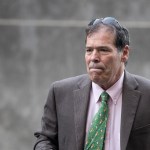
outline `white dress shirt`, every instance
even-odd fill
[[[106,131],[105,144],[105,150],[120,150],[120,130],[121,118],[122,100],[122,91],[124,75],[124,71],[123,73],[118,81],[111,87],[107,90],[106,91],[109,95],[110,97],[108,103],[109,110],[109,114]],[[101,102],[99,99],[99,98],[101,94],[104,90],[98,85],[92,82],[92,87],[90,95],[90,101],[88,113],[86,128],[86,139],[87,137],[88,131],[90,127],[92,120],[94,116],[98,110],[101,104]]]

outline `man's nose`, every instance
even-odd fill
[[[100,54],[98,50],[94,49],[91,56],[91,61],[95,62],[99,62],[100,60]]]

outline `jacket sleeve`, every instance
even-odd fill
[[[44,107],[44,111],[42,119],[42,128],[40,132],[36,132],[34,135],[37,137],[37,140],[34,146],[34,150],[57,150],[58,148],[58,131],[57,118],[56,107],[54,89],[54,84],[52,84],[50,88],[50,89],[46,103]]]

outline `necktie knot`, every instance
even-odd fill
[[[109,98],[109,94],[108,93],[104,91],[101,95],[101,98],[102,102],[107,102]]]

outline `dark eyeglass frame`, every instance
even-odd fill
[[[104,17],[106,18],[94,19],[87,25],[90,26],[97,25],[101,23],[108,25],[111,25],[119,29],[122,29],[123,28],[120,24],[115,18],[111,17]]]

